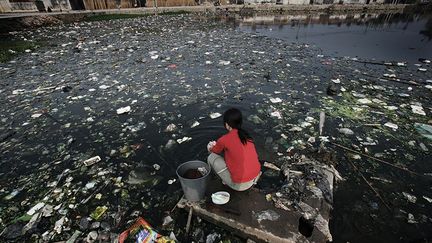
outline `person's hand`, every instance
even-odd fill
[[[210,141],[207,146],[207,149],[210,153],[211,151],[211,150],[216,144],[216,142],[214,141]]]

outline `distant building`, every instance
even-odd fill
[[[160,7],[181,6],[191,6],[206,2],[210,4],[216,2],[217,2],[221,5],[240,3],[251,4],[265,4],[288,5],[307,5],[311,4],[315,5],[326,4],[381,4],[414,3],[415,1],[430,2],[431,0],[0,0],[0,12],[8,12],[43,11],[48,12],[52,11],[75,10],[86,10],[109,9],[125,8],[146,7],[152,7],[156,6]]]
[[[71,9],[70,4],[68,0],[11,0],[0,0],[0,12],[9,12],[20,11],[18,12],[27,11],[58,11],[67,10]]]

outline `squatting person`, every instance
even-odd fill
[[[217,142],[211,141],[207,146],[208,151],[212,153],[208,156],[208,163],[222,180],[224,184],[237,191],[243,191],[252,187],[257,181],[261,174],[261,165],[260,165],[254,143],[250,135],[242,127],[242,114],[240,110],[232,108],[224,112],[223,119],[224,126],[228,131],[228,133],[219,138]],[[224,158],[219,154],[224,153]]]

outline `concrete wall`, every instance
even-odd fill
[[[288,0],[288,4],[297,5],[308,5],[310,2],[310,0]]]
[[[243,1],[247,4],[256,4],[271,3],[276,3],[277,0],[245,0]],[[288,0],[284,0],[282,1],[286,1]]]
[[[12,11],[38,11],[36,6],[34,2],[10,2],[11,10]]]
[[[195,6],[196,4],[194,0],[157,0],[157,6],[160,7],[164,7],[181,6]],[[153,7],[156,1],[152,0],[147,0],[146,5],[146,7]]]
[[[11,11],[11,6],[8,0],[0,0],[0,13],[4,12],[8,12]]]
[[[289,4],[296,5],[301,5],[310,4],[310,0],[245,0],[245,3],[248,4],[253,4],[270,3],[280,3],[284,5],[291,5]],[[320,1],[324,1],[322,0],[317,0]]]
[[[366,0],[342,0],[344,4],[366,4]]]
[[[344,4],[366,4],[366,0],[342,0]]]
[[[68,0],[43,0],[44,5],[45,7],[45,11],[48,11],[48,8],[50,8],[54,11],[65,10],[71,9],[70,6],[70,4]]]

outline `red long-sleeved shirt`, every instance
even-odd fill
[[[224,150],[224,155],[226,164],[229,171],[231,175],[231,178],[234,183],[241,183],[250,181],[257,177],[261,169],[256,150],[253,142],[248,141],[245,145],[241,143],[241,141],[238,135],[238,129],[232,129],[231,131],[218,139],[216,144],[211,150],[211,152],[219,154]]]

